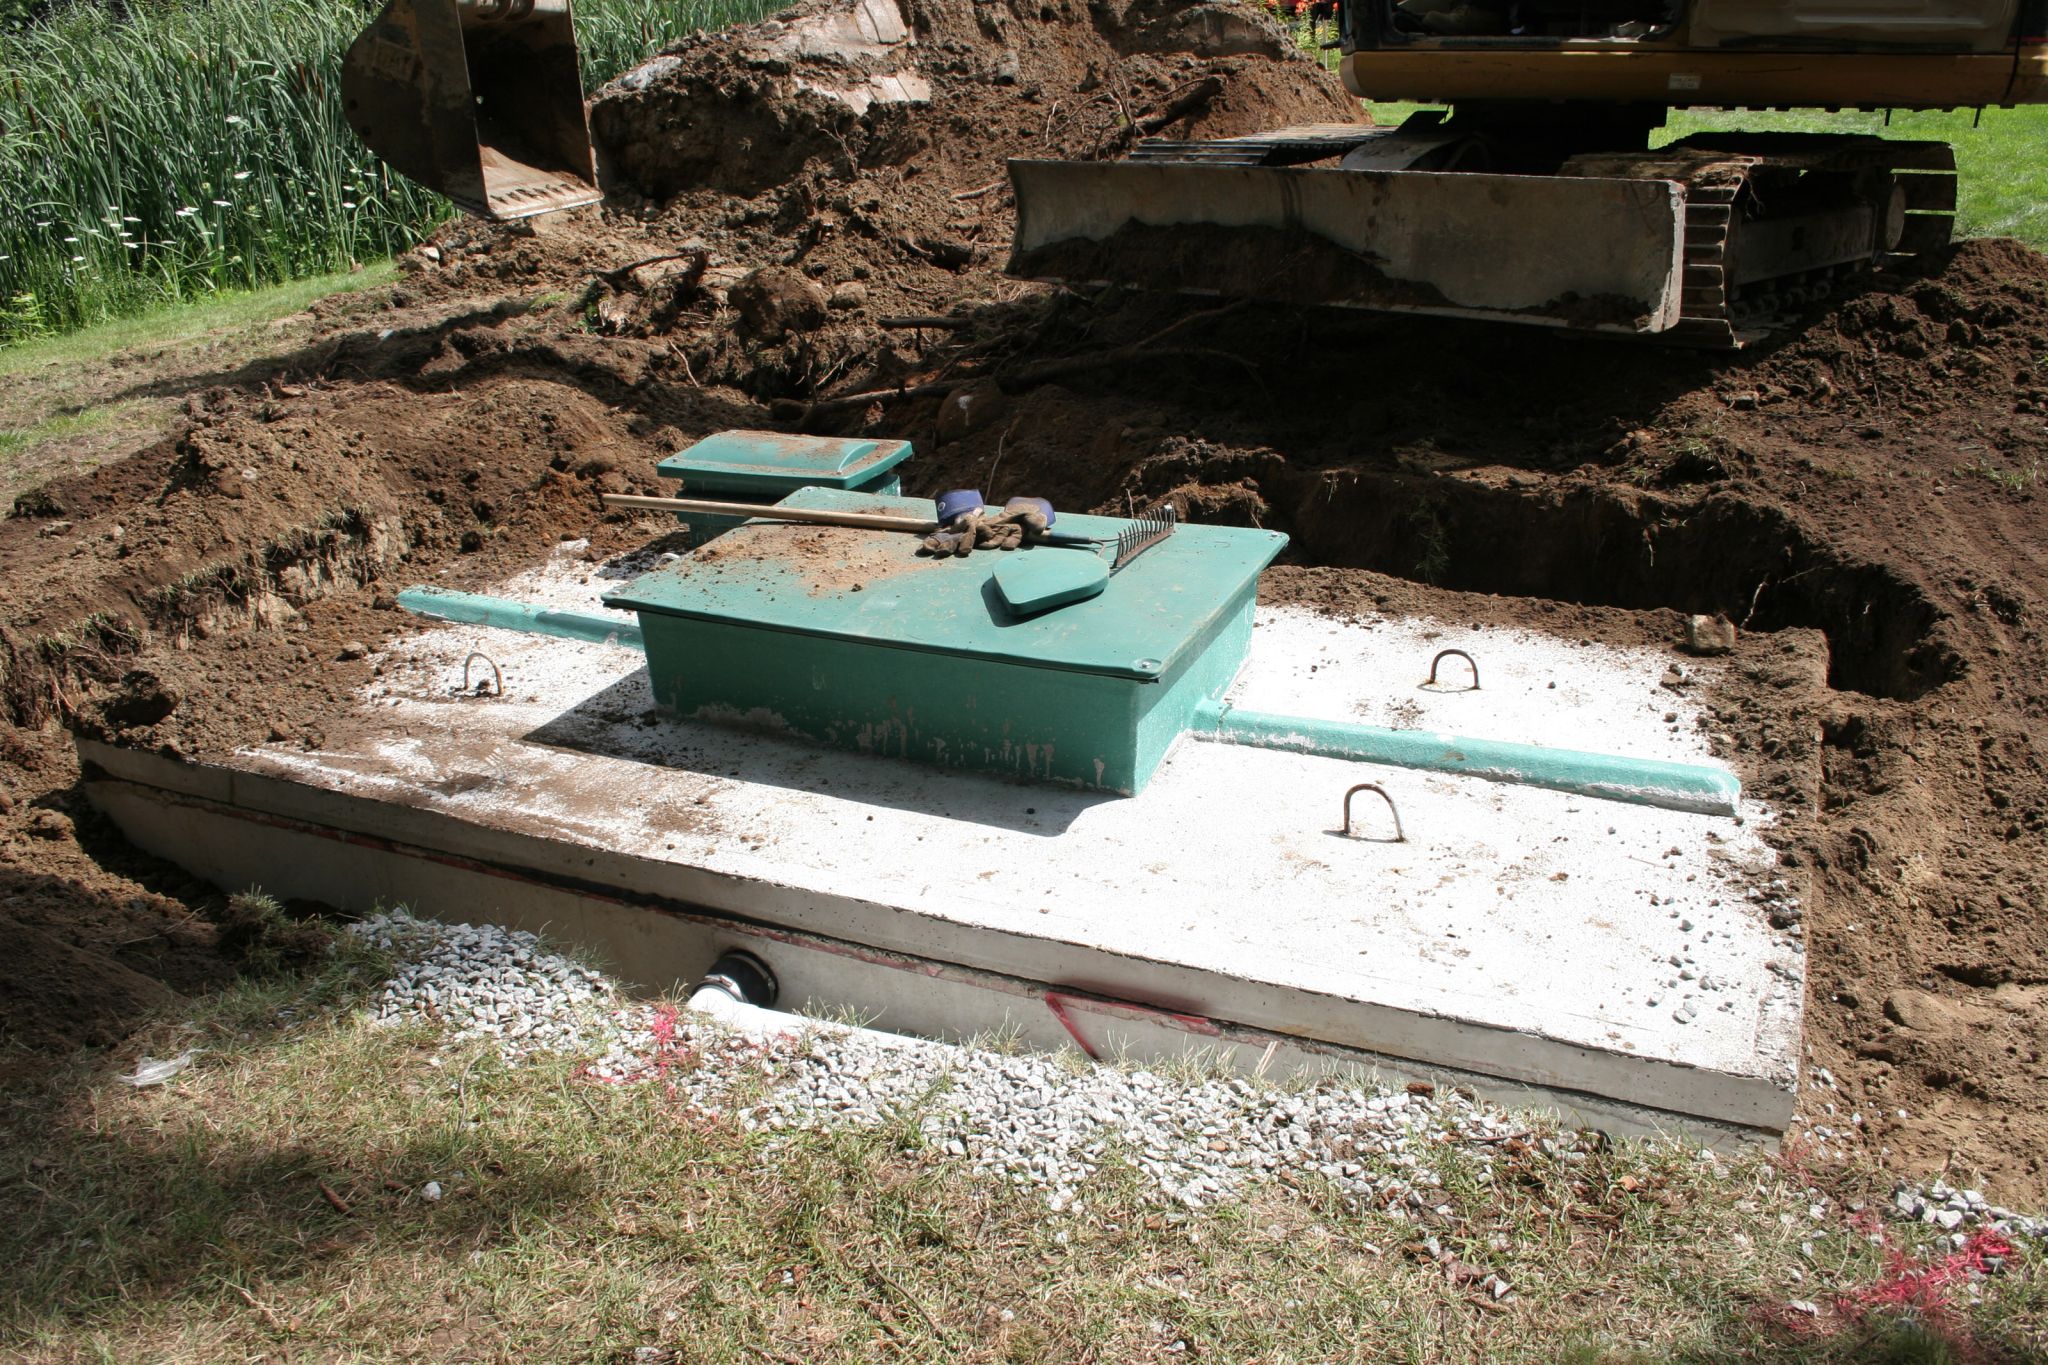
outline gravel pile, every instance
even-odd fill
[[[2048,1240],[2048,1219],[2031,1217],[1988,1202],[1982,1192],[1972,1189],[1957,1190],[1939,1179],[1923,1189],[1904,1185],[1893,1191],[1893,1210],[1900,1218],[1935,1226],[1949,1234],[1951,1244],[1960,1250],[1973,1230],[1989,1229],[2014,1242],[2021,1239]]]
[[[380,1021],[432,1019],[464,1037],[490,1038],[509,1062],[548,1049],[588,1055],[587,1074],[605,1083],[662,1083],[678,1101],[706,1113],[732,1113],[749,1129],[771,1133],[836,1125],[916,1124],[926,1141],[986,1174],[1038,1191],[1054,1210],[1084,1207],[1086,1183],[1106,1165],[1128,1165],[1167,1199],[1193,1208],[1230,1198],[1255,1179],[1320,1177],[1355,1201],[1401,1217],[1451,1214],[1439,1165],[1454,1151],[1467,1164],[1462,1174],[1484,1182],[1502,1151],[1533,1151],[1566,1164],[1586,1159],[1571,1146],[1461,1095],[1418,1086],[1413,1092],[1327,1081],[1291,1090],[1235,1077],[1189,1082],[1062,1057],[1006,1054],[819,1022],[792,1033],[751,1036],[684,1009],[625,1003],[605,975],[542,947],[532,933],[420,920],[400,910],[351,927],[366,942],[391,952],[400,964],[374,1007]],[[2048,1239],[2048,1220],[2030,1218],[1938,1181],[1926,1188],[1900,1187],[1893,1196],[1893,1215],[1938,1226],[1959,1246],[1979,1227],[2015,1238]],[[1490,1277],[1490,1292],[1508,1293],[1506,1282]]]
[[[460,1037],[493,1039],[502,1058],[514,1062],[536,1051],[603,1048],[614,1034],[603,1007],[615,1003],[617,989],[603,974],[541,947],[535,934],[487,925],[452,925],[416,918],[401,909],[348,926],[350,931],[371,946],[391,953],[401,966],[385,984],[374,1008],[379,1021],[391,1023],[423,1018],[442,1023]]]
[[[1235,1195],[1256,1176],[1320,1176],[1353,1198],[1397,1212],[1448,1211],[1435,1161],[1447,1142],[1471,1148],[1477,1178],[1488,1177],[1500,1142],[1516,1136],[1559,1156],[1560,1145],[1464,1097],[1324,1083],[1295,1092],[1232,1077],[1192,1083],[1053,1056],[1004,1054],[821,1024],[797,1036],[752,1041],[693,1023],[686,1014],[675,1021],[672,1048],[690,1047],[694,1068],[667,1073],[678,1098],[711,1112],[736,1107],[742,1124],[761,1131],[916,1121],[926,1140],[982,1172],[1040,1190],[1054,1209],[1081,1207],[1080,1188],[1107,1160],[1128,1163],[1171,1199],[1194,1208]],[[592,1070],[602,1079],[633,1080],[651,1074],[663,1045],[645,1025],[628,1030]],[[736,1073],[764,1081],[757,1098],[733,1093]]]
[[[366,942],[391,952],[401,964],[374,1006],[380,1021],[432,1019],[463,1037],[490,1038],[509,1062],[548,1049],[591,1055],[588,1075],[613,1083],[660,1082],[680,1101],[705,1112],[731,1112],[751,1130],[772,1131],[914,1122],[928,1142],[983,1172],[1038,1191],[1054,1209],[1081,1207],[1084,1184],[1108,1162],[1129,1165],[1166,1198],[1193,1208],[1231,1197],[1256,1178],[1318,1176],[1353,1198],[1404,1215],[1449,1211],[1437,1162],[1449,1143],[1469,1151],[1477,1178],[1486,1178],[1505,1139],[1518,1139],[1564,1160],[1578,1158],[1558,1143],[1461,1096],[1324,1082],[1293,1091],[1233,1077],[1186,1083],[1155,1074],[1040,1055],[1011,1055],[823,1023],[764,1039],[733,1031],[684,1009],[622,1003],[604,975],[541,947],[533,935],[485,925],[444,925],[397,911],[351,927]]]

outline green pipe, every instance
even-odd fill
[[[596,615],[546,608],[516,601],[463,592],[422,586],[405,589],[396,596],[400,607],[426,617],[640,649],[644,649],[644,638],[638,625]]]
[[[1445,772],[1678,810],[1724,815],[1735,815],[1741,786],[1734,774],[1710,767],[1260,712],[1207,700],[1196,705],[1189,731],[1200,738],[1342,759]],[[475,594],[422,586],[403,590],[396,599],[408,611],[435,618],[644,650],[640,627],[613,619]]]
[[[1456,774],[1697,813],[1734,815],[1740,795],[1740,781],[1730,772],[1701,765],[1629,757],[1252,711],[1211,700],[1198,704],[1190,729],[1198,737],[1245,745]]]

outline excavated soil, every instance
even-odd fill
[[[2012,1201],[2048,1195],[2048,701],[2041,465],[2048,456],[2048,260],[2010,242],[1972,242],[1912,273],[1871,278],[1773,343],[1731,357],[1616,344],[1527,329],[1052,288],[1001,275],[1012,215],[1005,156],[1119,156],[1140,132],[1212,137],[1348,115],[1335,85],[1247,8],[871,0],[698,40],[599,94],[594,113],[613,207],[519,229],[451,224],[372,311],[356,302],[323,337],[191,396],[180,433],[127,458],[23,494],[0,530],[0,929],[14,950],[0,976],[6,1066],[121,1037],[140,1018],[227,977],[217,893],[130,849],[81,800],[66,729],[194,754],[255,742],[317,744],[337,704],[375,675],[361,648],[408,627],[390,594],[411,581],[480,586],[580,537],[597,559],[644,543],[661,525],[603,512],[600,491],[655,490],[652,462],[695,437],[734,425],[914,438],[913,493],[964,484],[1107,512],[1173,496],[1192,519],[1278,527],[1294,540],[1267,598],[1675,643],[1685,613],[1724,614],[1742,635],[1714,741],[1786,815],[1771,835],[1809,893],[1810,1059],[1841,1086],[1805,1094],[1805,1116],[1903,1171],[1973,1171]]]

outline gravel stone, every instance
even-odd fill
[[[536,935],[489,925],[449,925],[417,918],[401,909],[351,925],[349,930],[371,946],[390,952],[401,965],[383,988],[373,1012],[380,1023],[392,1025],[419,1018],[441,1023],[459,1038],[491,1037],[508,1064],[543,1050],[573,1051],[603,1046],[612,1033],[602,1007],[617,1002],[617,988],[601,974],[565,956],[540,949]]]
[[[1373,1205],[1398,1218],[1455,1219],[1434,1163],[1448,1149],[1462,1149],[1481,1184],[1510,1153],[1569,1163],[1585,1154],[1510,1115],[1440,1086],[1425,1093],[1326,1079],[1287,1088],[1232,1075],[1191,1081],[1060,1056],[1013,1055],[817,1021],[756,1037],[684,1008],[626,1000],[605,975],[547,949],[533,934],[485,925],[442,924],[397,911],[351,926],[364,941],[390,952],[397,965],[370,1008],[381,1024],[433,1021],[460,1038],[485,1039],[509,1065],[545,1050],[581,1055],[586,1080],[606,1084],[660,1084],[680,1106],[770,1136],[832,1126],[908,1125],[936,1153],[1036,1194],[1053,1210],[1084,1208],[1089,1184],[1107,1165],[1133,1167],[1166,1205],[1194,1209],[1233,1199],[1255,1181],[1323,1180],[1355,1206]]]

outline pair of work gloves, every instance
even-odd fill
[[[1045,499],[1018,497],[1010,499],[999,513],[992,513],[978,504],[943,521],[940,528],[923,539],[923,550],[934,555],[965,556],[978,549],[1013,550],[1044,538],[1052,521],[1052,509]]]

